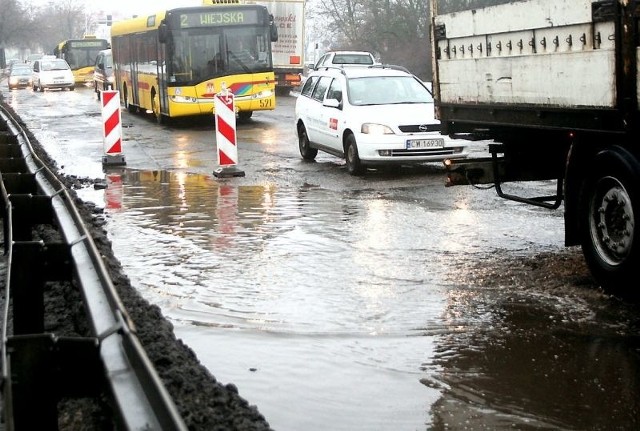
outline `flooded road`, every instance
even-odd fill
[[[90,89],[66,92],[7,91],[3,82],[3,96],[66,174],[105,180],[107,189],[83,188],[77,194],[104,209],[109,238],[133,285],[174,324],[176,333],[221,382],[234,383],[243,397],[259,408],[276,431],[312,430],[579,429],[637,429],[640,421],[640,308],[610,297],[595,287],[578,250],[563,248],[562,213],[498,199],[493,191],[462,187],[445,189],[442,167],[437,164],[403,170],[399,173],[371,172],[363,178],[349,177],[342,161],[329,156],[319,156],[316,163],[304,163],[299,156],[293,126],[293,97],[279,98],[276,112],[255,114],[250,123],[238,125],[239,163],[246,177],[220,180],[211,175],[217,164],[213,126],[205,122],[160,127],[148,118],[122,113],[126,167],[103,170],[99,105]],[[473,151],[484,152],[483,143],[475,143]]]

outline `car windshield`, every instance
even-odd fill
[[[368,77],[350,78],[347,82],[347,91],[350,104],[358,106],[367,105],[400,104],[417,103],[432,103],[433,99],[431,94],[418,80],[411,76],[376,76]]]
[[[10,72],[11,75],[27,75],[31,74],[32,71],[30,67],[26,66],[21,66],[19,67],[13,66]]]
[[[334,64],[351,64],[372,65],[373,61],[369,55],[355,54],[336,54],[331,62]]]
[[[43,71],[54,70],[65,70],[70,69],[68,65],[65,60],[60,59],[56,59],[58,60],[43,61],[42,64],[42,69]]]

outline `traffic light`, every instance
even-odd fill
[[[112,15],[107,15],[106,18],[106,24],[107,26],[111,26],[112,24]]]

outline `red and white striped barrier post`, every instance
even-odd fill
[[[105,90],[101,92],[103,132],[103,141],[104,155],[102,160],[103,165],[120,166],[126,164],[124,156],[122,153],[122,136],[121,117],[119,92],[114,90]]]
[[[117,210],[122,209],[123,194],[124,196],[122,175],[119,173],[110,173],[106,175],[105,205],[106,209]]]
[[[230,248],[237,242],[233,240],[233,236],[237,231],[239,227],[238,214],[238,208],[239,186],[224,182],[219,184],[215,210],[215,215],[217,218],[218,229],[215,238],[215,245],[217,249]]]
[[[234,102],[234,95],[223,85],[223,90],[214,96],[214,107],[216,134],[216,141],[218,153],[218,164],[221,166],[213,172],[214,176],[219,177],[232,177],[245,176],[245,172],[237,168],[238,156],[236,141],[236,118]]]

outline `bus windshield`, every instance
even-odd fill
[[[94,66],[95,60],[100,50],[107,49],[109,45],[107,40],[101,39],[90,39],[88,40],[73,40],[65,41],[60,49],[61,55],[56,53],[59,57],[64,58],[69,64],[72,70],[76,70],[82,68]]]
[[[268,28],[262,27],[191,28],[174,30],[168,45],[169,68],[168,73],[170,83],[183,84],[199,82],[212,78],[226,75],[265,72],[272,71],[272,58],[270,52],[270,36]]]

